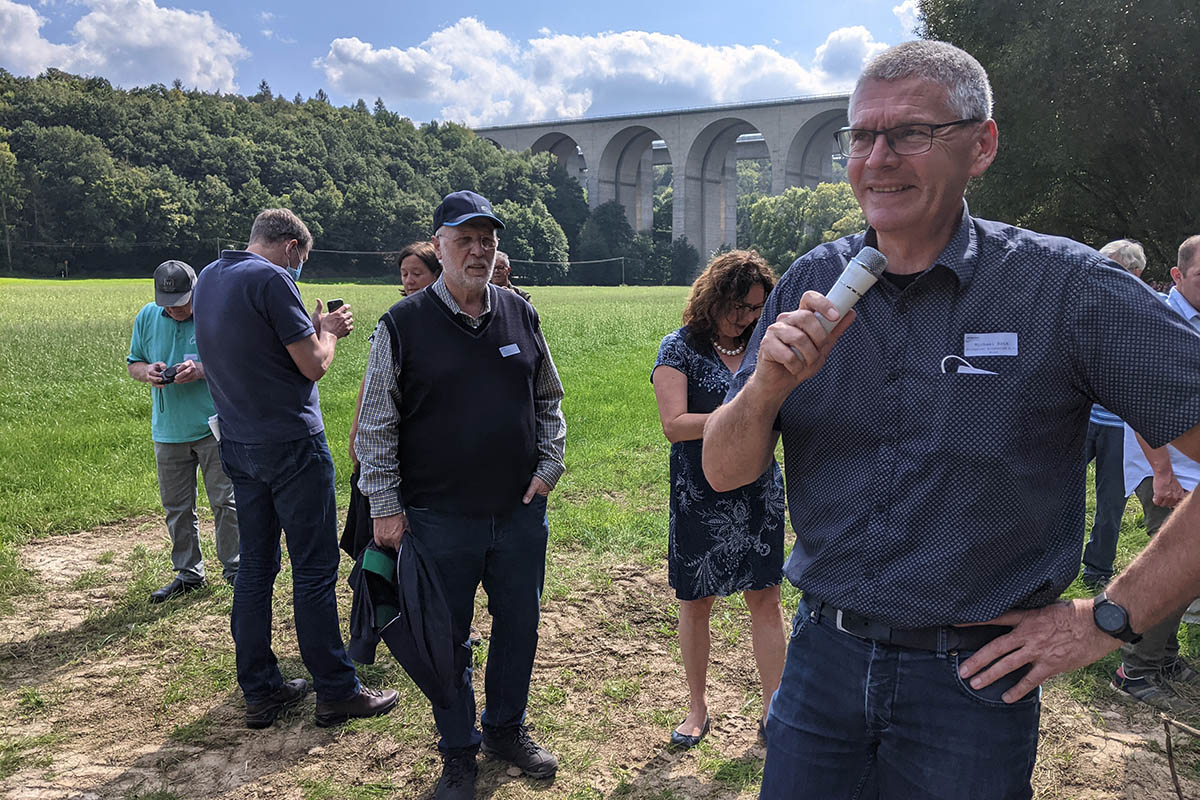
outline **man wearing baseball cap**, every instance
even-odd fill
[[[151,385],[152,407],[151,424],[161,499],[172,544],[172,562],[176,575],[172,581],[151,594],[150,601],[157,604],[205,585],[196,510],[198,466],[202,472],[215,523],[216,548],[226,582],[232,585],[239,567],[239,534],[232,483],[222,469],[216,441],[207,420],[215,413],[203,366],[197,354],[191,295],[196,281],[195,271],[185,262],[170,260],[158,266],[154,274],[155,301],[145,305],[136,316],[126,365],[131,378]]]
[[[444,270],[434,284],[394,305],[381,319],[372,338],[355,447],[361,463],[360,489],[369,500],[376,544],[396,550],[407,535],[419,540],[423,557],[437,569],[449,609],[459,687],[449,707],[434,707],[444,765],[435,796],[439,800],[468,800],[474,797],[477,751],[511,763],[533,778],[548,778],[556,772],[557,759],[532,739],[524,722],[537,635],[548,531],[546,498],[564,471],[565,422],[561,410],[563,390],[533,307],[513,293],[490,284],[498,246],[497,231],[504,227],[487,200],[470,190],[448,194],[435,211],[433,245]],[[469,641],[476,589],[482,582],[492,619],[485,684],[486,704],[478,730],[471,676],[472,653]]]

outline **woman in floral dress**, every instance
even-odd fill
[[[706,680],[710,646],[709,618],[716,598],[742,592],[751,614],[752,643],[763,691],[764,716],[783,669],[786,646],[780,596],[783,559],[784,491],[780,470],[775,461],[757,481],[733,491],[715,492],[704,477],[701,465],[703,427],[708,417],[723,401],[731,379],[741,365],[747,343],[775,281],[772,270],[756,252],[733,251],[717,257],[696,280],[683,316],[684,327],[663,338],[651,377],[666,438],[671,442],[670,481],[669,579],[680,601],[679,638],[690,698],[689,714],[671,734],[672,745],[685,748],[697,745],[709,729]]]

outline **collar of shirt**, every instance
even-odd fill
[[[953,235],[930,269],[941,266],[953,273],[962,289],[966,289],[972,280],[978,260],[979,250],[975,229],[970,223],[969,209],[964,198],[960,217]],[[877,232],[869,226],[862,240],[863,245],[878,248]]]
[[[491,296],[490,283],[485,290],[482,311],[478,317],[473,317],[462,310],[450,292],[444,281],[444,276],[440,275],[436,281],[429,287],[447,306],[455,315],[459,316],[472,327],[478,327],[491,311]]]
[[[1169,292],[1168,297],[1168,304],[1193,326],[1200,329],[1200,314],[1177,289],[1176,287],[1172,287]]]

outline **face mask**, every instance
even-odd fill
[[[298,282],[305,262],[301,259],[295,268],[288,266],[284,268],[293,279],[293,281]],[[289,257],[289,265],[290,263],[290,255]]]

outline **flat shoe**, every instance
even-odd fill
[[[694,747],[700,743],[710,730],[710,718],[706,716],[705,722],[701,731],[698,735],[689,735],[681,733],[677,729],[672,731],[670,742],[673,747],[679,749],[689,749]]]

